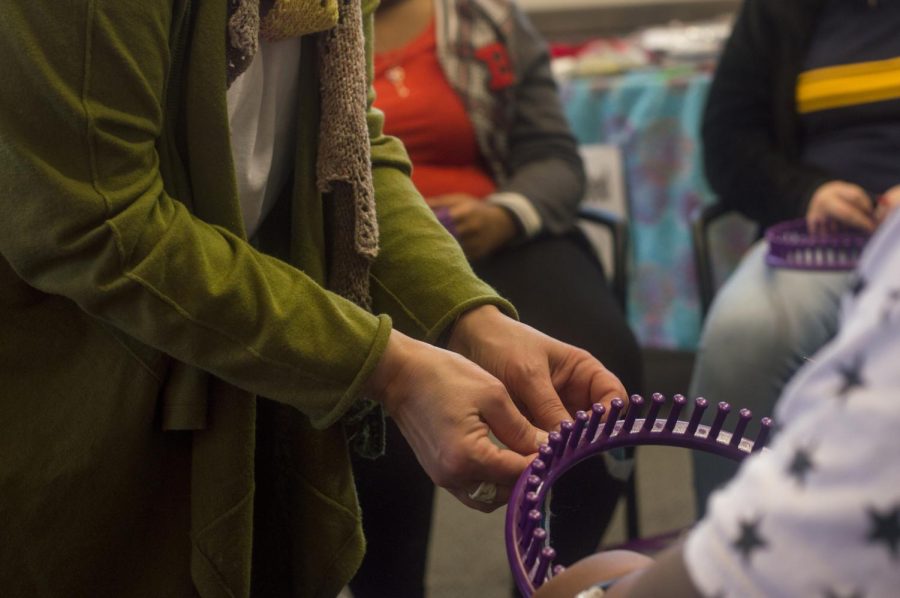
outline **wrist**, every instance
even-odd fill
[[[366,396],[381,404],[389,415],[395,412],[403,395],[398,389],[403,370],[409,363],[414,354],[417,341],[396,330],[392,330],[386,346],[375,368],[369,378],[366,385]]]
[[[449,336],[447,348],[452,351],[470,358],[476,340],[484,331],[485,327],[498,318],[507,318],[495,305],[482,305],[463,313],[457,319]]]

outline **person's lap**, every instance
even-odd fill
[[[690,390],[691,397],[702,396],[712,402],[725,401],[737,407],[750,409],[758,417],[770,415],[785,384],[804,363],[835,334],[837,326],[840,297],[849,280],[849,273],[771,268],[765,264],[766,244],[760,241],[748,253],[716,296],[705,323],[698,350]],[[693,454],[698,511],[702,512],[709,494],[734,474],[738,466],[713,455]]]

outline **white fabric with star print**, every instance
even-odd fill
[[[707,515],[689,536],[685,548],[685,562],[696,586],[707,596],[740,597],[766,596],[897,597],[900,586],[900,210],[896,210],[868,244],[854,282],[842,304],[842,327],[834,340],[819,351],[788,385],[774,413],[779,429],[768,451],[749,458],[731,483],[712,496]],[[729,397],[706,397],[717,402]]]

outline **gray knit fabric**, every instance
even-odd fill
[[[378,237],[368,129],[366,120],[367,102],[367,79],[365,67],[365,53],[360,0],[343,0],[340,7],[341,17],[337,27],[319,36],[319,56],[321,71],[321,111],[317,171],[317,184],[320,191],[329,195],[332,207],[333,238],[330,288],[366,308],[370,308],[368,275],[370,264],[378,254]]]
[[[317,173],[317,187],[329,198],[332,211],[332,249],[329,288],[365,308],[371,310],[371,299],[369,289],[369,269],[378,252],[378,231],[371,166],[370,142],[366,119],[368,82],[360,0],[341,0],[338,27],[319,35],[319,60],[321,72],[321,105]],[[376,458],[385,452],[385,431],[384,412],[379,404],[364,397],[355,403],[342,420],[350,447],[362,457]]]

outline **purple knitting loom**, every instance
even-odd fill
[[[746,409],[741,409],[733,432],[724,431],[722,427],[732,408],[728,403],[719,403],[711,426],[700,424],[709,402],[697,397],[689,421],[678,419],[688,401],[681,395],[674,395],[668,418],[656,418],[666,401],[660,393],[652,395],[646,417],[639,417],[645,401],[641,396],[632,395],[627,413],[620,419],[625,403],[619,398],[613,400],[606,421],[600,421],[606,412],[603,404],[594,404],[590,414],[580,410],[573,421],[564,421],[558,432],[551,432],[548,442],[540,447],[539,454],[520,477],[511,494],[506,515],[506,547],[512,574],[522,595],[528,598],[548,579],[562,570],[561,566],[551,567],[555,555],[547,530],[543,527],[545,500],[553,483],[578,462],[614,448],[643,445],[665,445],[705,451],[735,460],[741,460],[751,453],[762,449],[768,439],[773,423],[770,418],[761,418],[759,433],[753,441],[742,437],[753,415]]]
[[[771,226],[766,230],[765,237],[769,245],[769,252],[766,258],[767,265],[776,267],[813,270],[848,270],[853,269],[870,235],[860,230],[841,225],[838,230],[824,234],[810,234],[805,219],[797,219],[784,222]]]

